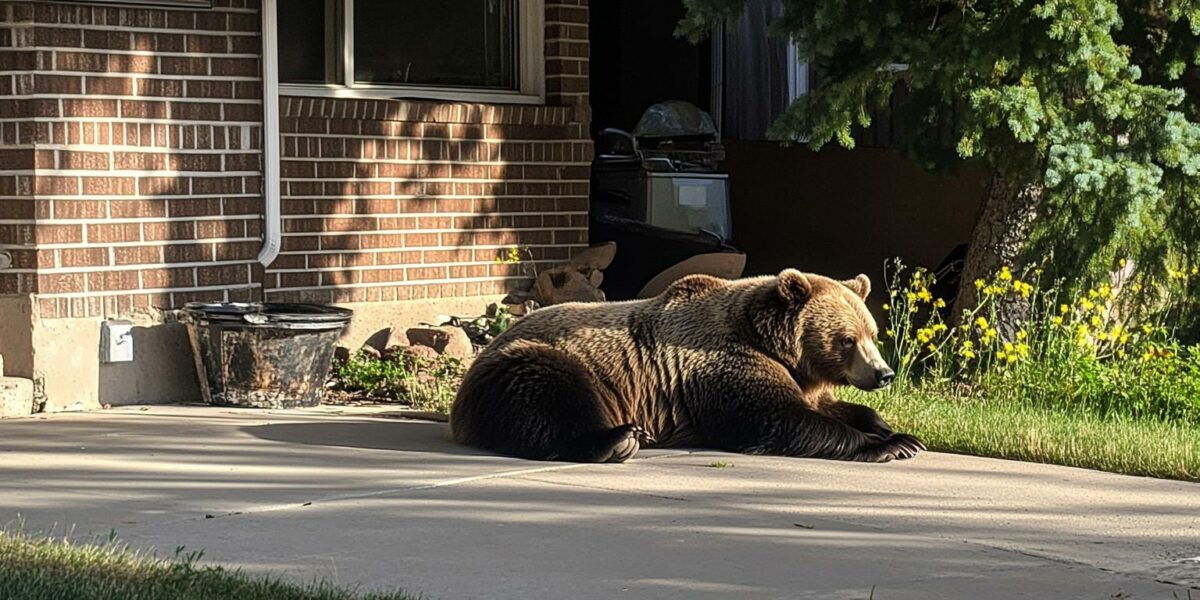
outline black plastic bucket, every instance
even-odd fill
[[[284,408],[311,407],[319,404],[337,340],[354,313],[347,309],[317,305],[257,303],[188,303],[184,309],[204,401],[211,404],[260,408]]]

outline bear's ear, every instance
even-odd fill
[[[808,299],[812,291],[811,283],[806,275],[795,269],[784,269],[778,276],[777,282],[778,292],[781,298],[789,303],[798,304],[802,303]]]
[[[864,274],[859,274],[853,279],[848,280],[841,282],[852,291],[865,300],[868,296],[871,290],[871,283],[869,278]]]

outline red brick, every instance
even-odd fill
[[[87,273],[88,286],[90,291],[114,291],[138,289],[138,271],[124,270],[119,271],[111,270]]]
[[[209,286],[250,283],[248,265],[221,265],[217,266],[197,267],[197,286]]]
[[[50,195],[76,195],[80,193],[79,178],[67,176],[46,176],[40,175],[34,178],[34,194],[39,196]]]
[[[58,94],[80,94],[83,90],[83,77],[76,75],[58,75],[39,73],[35,75],[35,88],[39,93]]]
[[[96,176],[94,177],[82,177],[83,187],[83,193],[89,195],[103,195],[107,196],[116,195],[133,195],[135,192],[135,179],[128,177],[108,177]]]
[[[59,250],[59,259],[62,267],[86,267],[105,266],[109,264],[108,250],[104,248],[70,248]]]
[[[101,72],[106,70],[108,63],[108,55],[99,53],[57,52],[55,59],[55,65],[58,70],[63,71],[84,71]]]
[[[260,74],[259,61],[253,58],[212,58],[212,75],[235,76],[256,76]]]
[[[166,215],[165,206],[165,201],[149,199],[147,200],[109,200],[109,213],[112,218],[131,218],[162,217]]]
[[[106,217],[107,212],[107,203],[103,200],[66,200],[60,199],[53,201],[53,218],[58,219],[93,219]]]
[[[229,46],[229,38],[225,36],[191,35],[187,35],[185,39],[186,52],[191,53],[224,53],[228,52]]]
[[[118,170],[160,170],[167,167],[166,155],[162,154],[147,152],[114,152],[114,168]]]
[[[184,90],[184,81],[180,79],[142,79],[138,81],[138,96],[165,97],[179,97],[183,96]]]
[[[195,223],[188,221],[182,222],[157,222],[147,223],[143,224],[144,240],[149,241],[178,240],[189,240],[195,238]]]
[[[148,118],[161,119],[167,117],[167,106],[166,102],[160,101],[147,101],[141,100],[121,99],[120,104],[121,116],[125,118]]]
[[[165,56],[160,58],[161,64],[161,73],[165,75],[203,75],[208,74],[208,58],[196,57]]]
[[[245,222],[241,220],[204,220],[196,222],[197,232],[197,238],[203,239],[208,238],[239,238],[245,236]]]
[[[130,32],[120,31],[84,30],[84,47],[91,49],[99,49],[128,50],[132,48],[132,38]]]
[[[209,121],[220,120],[221,116],[221,105],[217,103],[183,102],[170,102],[170,114],[172,119],[179,120],[200,120]]]
[[[116,265],[147,264],[156,264],[162,262],[162,248],[153,246],[135,246],[131,247],[119,247],[113,248],[113,253]]]
[[[172,244],[163,247],[163,254],[164,262],[168,263],[191,262],[199,262],[212,260],[213,252],[213,244]]]
[[[110,55],[108,62],[108,71],[112,72],[127,73],[156,73],[158,57],[142,55]],[[165,61],[170,57],[162,57],[161,60]]]
[[[62,116],[67,117],[116,117],[118,114],[116,100],[79,99],[64,99],[62,102]]]
[[[132,242],[141,240],[141,229],[138,223],[94,223],[87,226],[88,243]]]
[[[59,160],[60,168],[65,169],[96,170],[107,170],[109,167],[109,154],[101,152],[63,151],[59,151]]]
[[[165,289],[195,286],[194,268],[189,267],[169,268],[149,269],[141,271],[142,289]]]
[[[163,177],[143,177],[138,180],[138,193],[145,196],[172,195],[181,195],[189,193],[189,181],[185,178]]]
[[[38,276],[38,291],[44,294],[67,293],[84,291],[84,275],[80,273],[72,273],[70,274],[43,274]]]

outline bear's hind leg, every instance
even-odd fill
[[[524,343],[504,350],[502,355],[482,358],[465,378],[451,414],[451,427],[458,442],[497,452],[529,459],[580,462],[624,462],[639,450],[638,435],[641,429],[631,424],[619,425],[618,411],[611,401],[598,393],[599,386],[584,366],[568,354],[544,344]]]
[[[574,462],[616,463],[623,462],[633,457],[641,449],[638,438],[641,428],[633,424],[626,424],[610,429],[585,434],[561,444],[561,459]]]

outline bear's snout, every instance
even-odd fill
[[[876,368],[875,373],[877,388],[875,389],[882,389],[887,387],[895,380],[895,372],[888,366],[885,365],[880,368]]]

